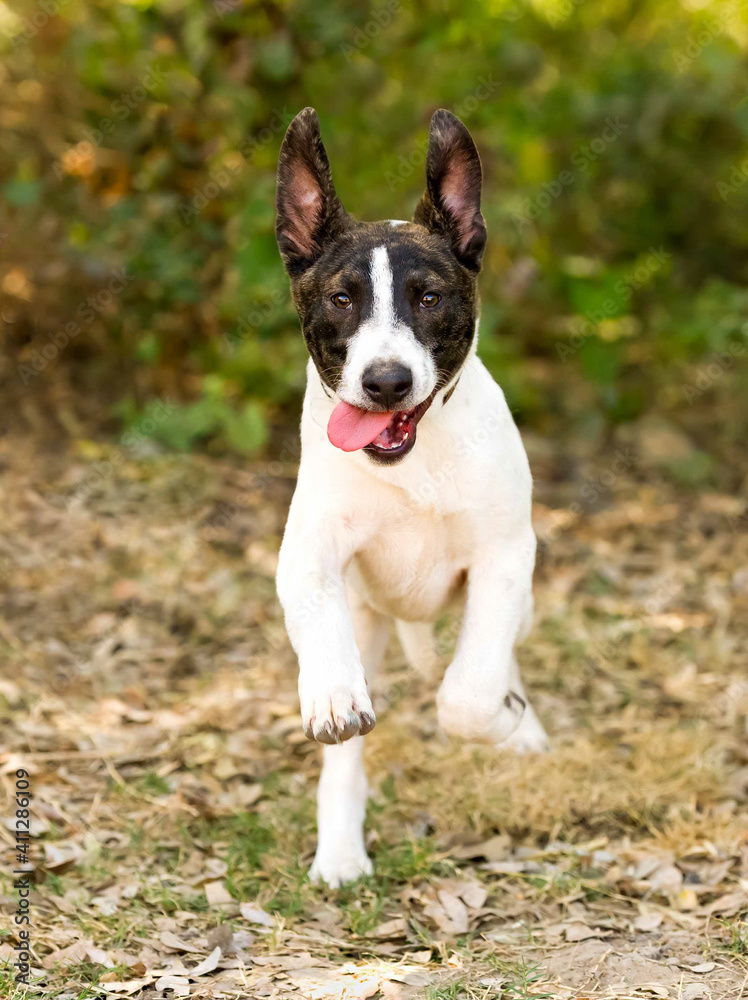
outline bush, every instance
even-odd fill
[[[480,147],[486,176],[484,206],[490,238],[483,277],[482,355],[506,389],[511,404],[525,423],[599,415],[608,421],[632,418],[653,403],[667,407],[683,403],[673,391],[683,364],[747,338],[746,266],[748,190],[745,12],[734,0],[688,9],[676,0],[557,0],[380,4],[218,0],[25,0],[11,10],[0,5],[2,112],[0,186],[4,200],[3,315],[12,333],[1,377],[17,394],[36,394],[62,379],[79,393],[136,416],[153,397],[179,399],[186,408],[172,444],[188,448],[201,441],[252,451],[264,447],[269,427],[285,425],[298,411],[306,358],[273,236],[274,171],[280,141],[290,117],[308,103],[318,108],[339,191],[346,206],[361,218],[406,217],[419,198],[429,116],[440,105],[461,114]],[[17,370],[71,321],[81,327],[48,366],[24,384]],[[128,279],[110,302],[96,298],[122,268]]]

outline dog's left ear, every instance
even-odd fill
[[[313,108],[309,107],[299,113],[290,123],[281,147],[277,174],[276,219],[276,234],[280,252],[289,273],[298,273],[313,263],[322,253],[326,243],[341,233],[347,223],[348,217],[335,191],[329,161],[321,138],[318,115]]]
[[[454,252],[460,262],[472,270],[479,271],[486,238],[486,227],[480,208],[482,175],[480,159],[474,141],[464,124],[448,110],[437,110],[431,118],[426,168],[426,190],[415,212],[414,221],[449,238]]]

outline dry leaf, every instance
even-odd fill
[[[161,932],[159,939],[162,945],[170,949],[180,952],[195,952],[202,953],[204,949],[195,946],[184,941],[172,932],[167,930]]]
[[[580,921],[572,921],[563,925],[564,934],[567,942],[577,942],[586,940],[590,938],[597,938],[606,936],[606,932],[601,931],[597,928],[591,927]]]
[[[58,966],[65,967],[79,964],[85,960],[88,953],[89,949],[94,947],[91,942],[85,940],[81,940],[67,947],[52,952],[44,958],[42,964],[45,969],[50,970]]]
[[[138,992],[153,982],[153,978],[146,978],[142,979],[137,979],[126,981],[121,981],[105,982],[100,980],[101,984],[106,992],[128,995]]]
[[[724,895],[701,909],[700,913],[707,915],[718,914],[722,916],[733,916],[741,910],[748,907],[748,893],[741,890],[737,890]]]
[[[454,856],[459,859],[468,860],[476,858],[484,858],[488,862],[497,862],[507,859],[511,850],[511,839],[504,834],[500,834],[480,843],[461,847],[453,851]]]
[[[178,996],[188,996],[190,991],[189,980],[185,977],[173,975],[165,975],[158,979],[155,984],[155,989],[159,991],[169,991],[173,992]]]
[[[65,844],[56,844],[49,842],[44,842],[44,867],[49,870],[53,870],[59,875],[62,869],[66,870],[76,863],[83,853],[80,847],[76,844],[69,843]]]
[[[437,892],[437,896],[456,934],[466,933],[469,928],[469,914],[465,905],[459,897],[443,889]]]
[[[108,895],[94,896],[91,901],[92,905],[96,907],[103,916],[111,916],[118,910],[119,900],[117,895],[113,894],[106,894]]]
[[[480,909],[484,904],[488,894],[484,885],[476,880],[459,882],[454,888],[457,893],[468,907],[472,909]]]
[[[235,901],[226,888],[222,881],[211,881],[204,884],[204,889],[209,906],[218,908],[233,904]]]
[[[340,1000],[349,995],[352,988],[356,985],[355,981],[346,976],[341,976],[339,970],[330,970],[323,968],[314,967],[298,970],[288,977],[290,982],[300,990],[301,995],[307,1000]]]
[[[246,903],[240,903],[240,913],[242,917],[252,923],[269,927],[274,927],[275,922],[272,916],[260,908],[252,904]]]
[[[403,961],[408,961],[424,965],[428,964],[431,960],[433,953],[431,949],[426,950],[421,950],[414,952],[405,952],[403,955]]]
[[[697,983],[685,985],[679,993],[678,996],[678,1000],[700,1000],[700,998],[709,998],[711,995],[704,985]]]
[[[649,879],[650,885],[653,891],[673,896],[680,891],[683,881],[683,874],[677,867],[671,864],[660,865],[650,876]]]
[[[655,911],[644,911],[634,919],[634,928],[639,931],[644,932],[650,932],[655,930],[662,924],[663,920],[662,914]]]
[[[402,918],[395,918],[381,923],[367,933],[366,937],[379,939],[397,937],[405,935],[407,931],[407,922]]]
[[[94,964],[112,968],[118,963],[113,962],[107,951],[101,949],[90,947],[87,952],[87,956],[89,961]]]
[[[215,947],[209,956],[195,967],[189,971],[189,978],[194,979],[199,977],[215,970],[222,956],[222,952],[220,947]]]
[[[365,1000],[379,992],[379,979],[372,978],[364,980],[349,988],[351,996]]]

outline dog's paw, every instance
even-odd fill
[[[371,860],[364,851],[351,853],[342,852],[335,856],[326,855],[322,856],[318,851],[309,873],[310,880],[315,883],[323,883],[335,889],[361,878],[372,874],[373,869]]]
[[[520,755],[546,753],[550,748],[548,737],[542,725],[532,707],[528,705],[518,727],[505,742],[499,744],[497,749],[504,750]]]
[[[357,735],[365,735],[373,729],[376,723],[376,717],[369,697],[364,687],[354,691],[343,684],[325,689],[314,689],[307,697],[302,696],[302,718],[305,735],[311,740],[327,744],[335,744],[343,742]]]
[[[507,740],[520,724],[526,704],[523,698],[513,691],[508,691],[498,700],[479,697],[459,685],[449,683],[446,678],[437,696],[437,706],[439,725],[450,735],[466,739],[499,743]]]

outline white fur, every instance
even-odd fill
[[[370,268],[373,297],[373,308],[370,316],[362,322],[349,343],[346,362],[339,390],[340,397],[352,405],[364,407],[371,404],[362,388],[362,375],[371,363],[399,362],[409,368],[414,379],[411,393],[399,404],[403,410],[411,409],[430,395],[436,383],[436,370],[430,353],[417,340],[412,330],[397,318],[394,305],[393,276],[386,247],[380,246],[372,250]]]
[[[398,626],[408,655],[429,670],[434,665],[427,628],[455,598],[465,597],[465,610],[455,655],[437,695],[438,721],[449,734],[499,743],[513,736],[518,749],[541,749],[546,737],[531,708],[522,716],[522,690],[513,646],[528,630],[532,609],[531,582],[536,544],[531,525],[531,476],[523,445],[500,388],[473,352],[466,363],[453,394],[445,406],[443,388],[418,425],[415,448],[400,464],[381,467],[361,452],[347,454],[331,446],[325,430],[336,399],[329,399],[311,362],[301,424],[302,460],[280,555],[278,587],[288,631],[300,664],[299,687],[304,724],[314,733],[372,711],[367,688],[386,646],[386,624],[391,618],[407,624]],[[366,782],[361,755],[361,737],[325,749],[318,795],[319,847],[311,873],[334,886],[371,871],[363,840]],[[387,303],[391,292],[381,254],[375,249],[372,269],[379,286],[372,330],[363,334],[361,343],[388,342],[397,355],[409,341],[405,331],[396,333]]]

